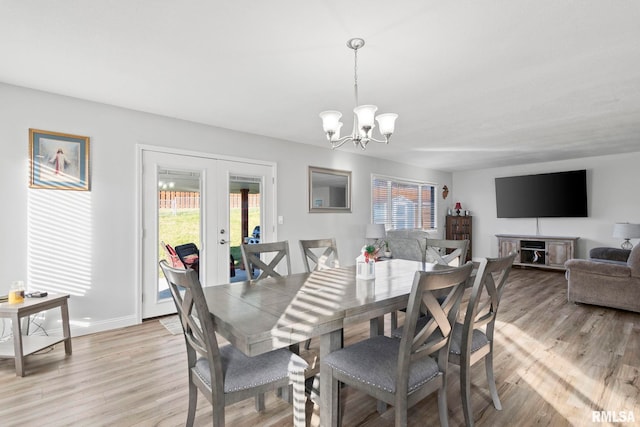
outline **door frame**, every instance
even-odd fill
[[[135,318],[138,324],[142,323],[143,269],[143,242],[144,224],[142,200],[143,192],[143,152],[150,151],[171,155],[191,156],[209,159],[267,166],[272,168],[273,190],[268,204],[264,199],[265,209],[271,210],[272,224],[265,224],[269,230],[273,241],[277,241],[277,163],[275,162],[211,153],[138,143],[136,147],[136,160],[135,213],[136,217],[135,234],[136,238],[134,244],[136,261],[134,264],[136,283],[134,294],[136,299],[135,310]]]

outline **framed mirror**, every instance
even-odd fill
[[[317,167],[309,166],[309,177],[308,175],[309,189],[308,193],[309,201],[309,212],[351,212],[351,172]]]

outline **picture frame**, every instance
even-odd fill
[[[73,190],[78,191],[90,191],[90,146],[89,137],[34,129],[29,129],[30,188],[39,189]]]
[[[308,180],[309,184],[308,195],[309,212],[314,213],[326,212],[327,213],[351,213],[351,171],[338,170],[318,167],[313,166],[309,166]]]

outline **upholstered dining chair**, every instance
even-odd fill
[[[426,245],[425,261],[428,262],[446,265],[459,266],[465,263],[469,244],[469,240],[428,239]]]
[[[326,239],[304,240],[299,241],[301,248],[305,271],[309,273],[313,271],[339,267],[339,261],[337,247],[335,238],[324,238]]]
[[[255,357],[248,357],[231,344],[219,347],[214,329],[213,319],[209,311],[197,273],[193,270],[171,268],[164,259],[160,265],[169,286],[183,330],[187,352],[187,363],[189,382],[189,401],[186,425],[192,426],[195,418],[198,390],[206,397],[213,407],[213,426],[220,427],[225,426],[225,406],[252,397],[256,397],[256,409],[260,411],[264,409],[264,392],[292,385],[294,391],[293,408],[294,426],[305,426],[305,403],[304,374],[308,365],[304,359],[286,349],[275,350]]]
[[[244,265],[249,279],[258,280],[268,277],[281,277],[282,275],[275,270],[282,260],[286,265],[287,275],[291,275],[291,266],[288,241],[281,241],[281,242],[246,244],[241,244],[241,251]],[[260,258],[264,255],[273,256],[268,264]],[[253,272],[257,269],[261,273],[255,278],[253,278]]]
[[[395,426],[406,426],[408,408],[437,391],[440,421],[442,426],[448,426],[447,400],[446,392],[449,343],[453,325],[457,316],[456,309],[474,264],[468,263],[460,267],[442,270],[416,271],[408,304],[404,327],[405,333],[400,340],[381,335],[370,338],[331,353],[321,360],[323,376],[329,367],[331,381],[332,401],[336,400],[340,382],[349,385],[395,407]],[[421,315],[421,306],[425,306],[431,316],[429,321],[420,328],[416,328],[418,319]],[[436,293],[446,292],[446,298],[440,303],[436,298]]]
[[[470,392],[470,367],[482,359],[485,361],[485,369],[489,388],[495,408],[501,411],[501,404],[497,391],[493,371],[494,335],[495,323],[501,297],[505,287],[516,253],[512,252],[508,256],[500,258],[488,258],[481,261],[474,281],[465,314],[463,323],[455,322],[450,347],[449,362],[460,366],[460,384],[462,407],[467,427],[474,425]]]

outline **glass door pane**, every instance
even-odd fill
[[[234,282],[247,280],[247,275],[242,262],[240,243],[261,243],[261,230],[262,182],[262,177],[229,175],[229,222],[230,244],[229,248],[231,265],[230,272],[230,281]]]
[[[158,262],[163,259],[176,268],[185,268],[175,251],[177,246],[193,243],[198,248],[202,247],[200,236],[201,236],[200,171],[161,169],[158,172],[158,242],[159,248],[158,253],[159,257]],[[171,298],[164,276],[160,272],[159,276],[158,299]]]

